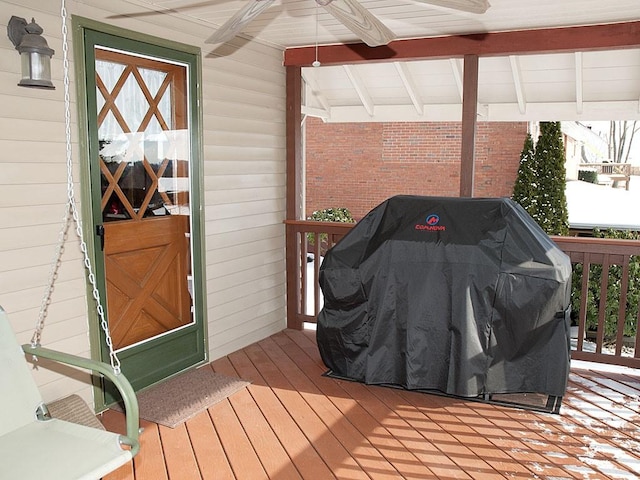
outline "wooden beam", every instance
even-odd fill
[[[303,191],[304,185],[303,181],[302,140],[302,115],[301,110],[302,98],[302,82],[301,67],[290,67],[286,68],[286,215],[286,220],[298,220],[302,218],[303,213]],[[295,319],[300,297],[300,285],[294,279],[298,278],[297,273],[297,263],[300,259],[299,244],[296,235],[287,233],[286,238],[286,277],[288,281],[286,286],[287,294],[287,328],[302,329],[303,324]]]
[[[436,37],[395,41],[386,46],[371,48],[364,44],[331,45],[319,47],[319,54],[323,65],[337,65],[377,61],[394,61],[462,57],[469,54],[480,56],[502,56],[506,55],[585,51],[631,48],[640,47],[640,21],[630,22],[600,25],[557,28]],[[284,66],[310,66],[315,59],[315,47],[288,48],[284,55]]]
[[[302,76],[300,67],[286,67],[286,139],[287,189],[286,219],[297,220],[302,218],[302,142],[302,115],[301,111],[302,99]]]
[[[474,187],[475,155],[475,145],[477,121],[478,77],[478,70],[479,60],[477,55],[464,55],[464,64],[463,81],[464,79],[463,96],[462,131],[461,134],[462,139],[460,177],[460,197],[473,197]]]

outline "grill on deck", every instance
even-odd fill
[[[520,206],[508,199],[479,199],[397,196],[386,201],[374,209],[328,252],[320,269],[320,284],[326,301],[318,319],[318,346],[329,375],[371,384],[387,385],[485,401],[511,404],[557,413],[566,390],[570,358],[569,322],[571,266],[569,259],[550,239]]]

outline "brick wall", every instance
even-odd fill
[[[460,122],[371,123],[326,124],[316,118],[306,118],[306,215],[318,209],[333,207],[347,207],[357,220],[385,199],[397,194],[408,194],[438,196],[459,196],[461,126]],[[475,197],[498,197],[511,195],[527,130],[527,122],[482,122],[478,124],[476,150]]]

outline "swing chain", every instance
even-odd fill
[[[76,234],[80,242],[80,249],[83,255],[84,266],[88,274],[88,280],[92,288],[92,295],[96,305],[96,310],[100,320],[100,325],[104,333],[106,344],[109,350],[110,365],[117,376],[121,373],[121,365],[113,346],[108,324],[105,315],[95,277],[83,233],[82,225],[76,204],[73,179],[72,143],[71,138],[71,123],[69,83],[69,54],[67,20],[68,16],[64,0],[61,0],[63,60],[63,72],[65,116],[65,131],[67,178],[67,201],[63,223],[58,239],[58,244],[56,250],[49,277],[49,282],[43,299],[35,332],[31,340],[33,346],[39,345],[46,315],[50,304],[54,283],[57,277],[65,242],[68,236],[68,232],[72,217],[76,227]]]
[[[44,295],[41,304],[36,327],[30,342],[33,347],[41,345],[41,338],[45,319],[47,315],[55,282],[58,276],[58,271],[61,264],[61,258],[63,253],[66,240],[68,233],[69,223],[69,207],[67,203],[65,206],[65,213],[59,234],[57,244],[52,262]]]

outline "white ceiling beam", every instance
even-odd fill
[[[344,65],[343,67],[353,86],[362,104],[365,108],[367,112],[370,116],[374,116],[374,104],[372,99],[362,79],[358,73],[355,66],[348,65]]]
[[[412,75],[409,69],[408,63],[394,62],[394,65],[411,100],[418,114],[421,116],[424,110],[424,105],[420,97]]]
[[[312,96],[317,101],[321,108],[330,113],[331,109],[330,103],[322,92],[318,84],[316,77],[315,70],[311,69],[302,69],[302,76],[305,86],[306,95],[303,101],[304,104],[311,107],[308,96]]]
[[[370,116],[364,107],[340,106],[334,107],[331,117],[327,123],[354,122],[413,122],[436,121],[444,121],[459,122],[461,118],[462,108],[461,104],[446,105],[436,104],[427,104],[423,114],[420,116],[412,105],[407,104],[403,105],[380,105],[376,106],[376,115]]]
[[[303,105],[301,109],[301,113],[306,117],[308,116],[322,119],[325,122],[330,119],[330,112],[324,109],[305,106]]]
[[[575,110],[575,102],[538,103],[528,102],[526,113],[521,115],[518,103],[484,104],[479,105],[478,116],[478,121],[522,121],[527,122],[569,120],[600,121],[621,120],[640,120],[640,112],[638,108],[638,101],[596,102],[584,102],[582,115],[577,116]],[[406,121],[410,122],[439,121],[459,122],[462,114],[461,104],[425,104],[423,115],[418,115],[413,105],[377,105],[375,109],[375,115],[371,116],[363,106],[333,106],[328,123],[353,122],[391,122]]]
[[[463,68],[461,59],[452,58],[451,57],[450,62],[455,82],[458,89],[459,96],[460,102],[462,102],[463,94]]]
[[[524,89],[519,59],[516,55],[510,55],[509,58],[514,85],[519,110],[521,114],[526,114],[526,101],[524,93]]]
[[[583,112],[577,116],[574,102],[528,103],[526,115],[521,116],[528,121],[554,121],[565,120],[588,121],[635,120],[640,120],[640,112],[636,110],[636,101],[597,101],[591,102],[583,101]],[[507,104],[490,104],[488,119],[496,121],[517,121],[520,119],[515,114],[514,109]]]
[[[583,52],[575,52],[575,65],[576,87],[576,113],[579,115],[583,113],[584,108],[583,75]]]
[[[478,104],[477,109],[477,117],[479,121],[483,120],[487,117],[489,116],[489,106],[486,104]]]

